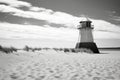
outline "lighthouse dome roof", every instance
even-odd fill
[[[82,17],[80,22],[91,22],[89,18],[87,17]]]

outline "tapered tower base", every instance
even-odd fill
[[[81,43],[77,43],[76,46],[77,49],[81,48],[85,48],[89,49],[93,51],[93,53],[99,53],[99,51],[96,45],[96,43],[92,42],[79,42]]]

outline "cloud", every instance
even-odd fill
[[[54,24],[59,24],[65,26],[69,28],[76,28],[77,25],[79,25],[79,21],[83,20],[82,17],[77,17],[64,12],[58,12],[58,11],[56,12],[52,10],[43,8],[39,8],[39,11],[35,12],[31,11],[25,11],[9,6],[4,5],[0,5],[0,11],[6,13],[10,13],[12,15],[21,17],[26,18],[31,18],[39,20],[43,20],[51,24],[53,23]],[[115,31],[119,31],[119,27],[116,25],[115,25],[103,20],[99,20],[91,19],[93,22],[93,24],[95,28],[95,30],[106,30]]]
[[[73,38],[75,39],[75,35],[73,35],[77,33],[77,30],[75,30],[67,28],[53,28],[53,27],[48,25],[44,25],[44,28],[43,26],[27,25],[13,24],[4,22],[0,22],[0,37],[3,38],[16,38],[16,36],[22,39],[23,38],[32,38],[30,39],[34,38],[32,39],[36,38],[41,39],[39,38],[46,39],[51,39],[55,40],[53,39],[60,40],[71,41],[72,37]]]
[[[43,47],[74,47],[78,40],[79,33],[77,29],[66,28],[60,27],[62,28],[55,28],[49,25],[38,26],[34,25],[29,25],[15,24],[4,22],[0,22],[0,44],[8,46],[8,45],[12,46],[10,45],[21,47],[19,46],[24,47],[24,45]],[[120,35],[112,32],[108,32],[94,31],[93,34],[95,39],[120,39]]]
[[[54,11],[50,9],[48,9],[41,7],[36,7],[32,6],[32,8],[31,6],[29,10],[32,11],[40,12],[44,12],[44,11],[49,13],[53,13]]]
[[[119,25],[116,25],[106,21],[102,20],[98,20],[92,19],[95,31],[96,30],[100,30],[103,31],[101,30],[108,32],[108,31],[111,32],[116,32],[120,33],[120,29]]]
[[[20,46],[24,47],[24,45],[43,47],[69,47],[74,46],[76,41],[77,41],[78,31],[73,29],[65,28],[54,28],[51,26],[47,25],[41,26],[31,25],[27,25],[13,24],[5,22],[0,22],[0,44],[8,46],[9,45],[16,46],[20,47]]]
[[[51,10],[49,10],[45,9],[47,10],[42,10],[39,12],[25,11],[21,13],[22,12],[18,13],[15,13],[12,15],[17,16],[28,18],[33,18],[34,19],[47,21],[48,23],[61,24],[65,26],[72,27],[73,27],[77,26],[77,22],[78,23],[80,19],[76,17],[66,13],[62,12],[54,12]]]
[[[36,7],[31,7],[30,10],[33,11],[44,11],[46,9],[42,8]]]
[[[22,13],[23,11],[19,9],[9,6],[4,5],[0,5],[0,12],[9,13]]]
[[[120,16],[113,16],[112,20],[114,20],[120,22]]]
[[[26,7],[30,7],[32,5],[29,3],[24,1],[14,0],[0,0],[0,3],[4,3],[10,6],[15,7],[20,7],[25,6]]]
[[[61,24],[65,26],[72,27],[73,25],[73,27],[77,26],[78,23],[80,19],[79,18],[64,12],[59,12],[61,11],[56,12],[52,10],[43,8],[34,7],[30,7],[30,11],[24,11],[10,6],[4,5],[0,5],[0,12],[9,13],[11,13],[11,15],[16,16],[27,18],[31,18],[39,20],[44,20],[48,22],[49,23]],[[40,10],[37,10],[37,12],[34,12],[36,8]]]
[[[23,4],[24,5],[20,4],[21,0],[20,3],[18,0],[4,1],[6,0],[0,0],[0,2],[3,2],[9,4],[9,5],[0,5],[0,12],[7,13],[9,13],[14,16],[17,16],[25,18],[30,18],[38,20],[43,20],[49,23],[50,24],[56,24],[60,25],[58,24],[65,26],[69,28],[77,28],[78,24],[79,26],[79,21],[83,20],[83,17],[78,17],[64,12],[58,11],[54,11],[50,9],[48,9],[41,7],[36,7],[31,5],[30,3],[26,2],[22,1],[22,2],[27,4],[28,3],[29,5],[29,9],[30,10],[26,11],[16,8],[18,4],[18,6],[26,6]],[[117,25],[112,24],[109,22],[102,20],[91,19],[93,18],[89,19],[92,20],[93,23],[92,23],[94,26],[94,30],[99,31],[106,32],[104,31],[109,32],[107,31],[112,32],[120,32],[120,27]],[[17,5],[16,3],[16,7],[10,5],[15,5],[14,4],[16,1]],[[13,3],[11,2],[13,1]]]
[[[110,17],[111,15],[111,20],[117,21],[120,22],[120,16],[117,16],[117,12],[115,11],[108,11]]]
[[[0,22],[0,38],[16,39],[16,38],[23,39],[27,39],[25,38],[30,39],[28,38],[33,39],[41,39],[45,40],[48,39],[55,41],[53,40],[57,40],[60,41],[58,40],[66,41],[77,42],[77,38],[78,40],[79,33],[77,29],[66,28],[60,27],[62,28],[55,28],[49,25],[38,26],[34,25],[29,25],[13,24],[5,22]],[[108,38],[111,39],[120,39],[120,34],[111,32],[104,31],[106,32],[100,31],[94,31],[93,34],[95,39],[101,38],[104,39]]]

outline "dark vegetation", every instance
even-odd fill
[[[89,53],[93,53],[90,49],[82,48],[78,49],[72,48],[66,48],[65,47],[64,52],[70,52],[74,53],[83,52]]]
[[[14,47],[4,47],[0,45],[0,51],[6,53],[6,54],[16,52],[19,50],[23,50],[28,52],[31,51],[33,52],[43,50],[51,50],[58,51],[62,51],[66,53],[70,52],[73,53],[83,52],[90,53],[94,53],[89,49],[83,48],[79,49],[71,48],[47,48],[49,47],[42,48],[38,47],[40,48],[35,47],[35,48],[27,46],[27,45],[22,49],[18,49]]]
[[[4,47],[0,45],[0,51],[8,54],[9,53],[17,52],[18,49],[13,47]]]
[[[26,45],[23,49],[25,51],[30,51],[34,52],[35,51],[39,51],[43,49],[41,48],[33,48]]]
[[[25,51],[32,51],[32,52],[36,51],[45,50],[49,50],[62,51],[66,53],[69,52],[76,53],[80,52],[93,53],[90,49],[83,48],[79,49],[71,48],[46,48],[48,47],[42,48],[33,48],[26,45],[23,49]]]

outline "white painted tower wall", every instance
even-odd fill
[[[94,42],[92,32],[92,27],[91,29],[89,28],[81,28],[80,31],[80,42]]]

